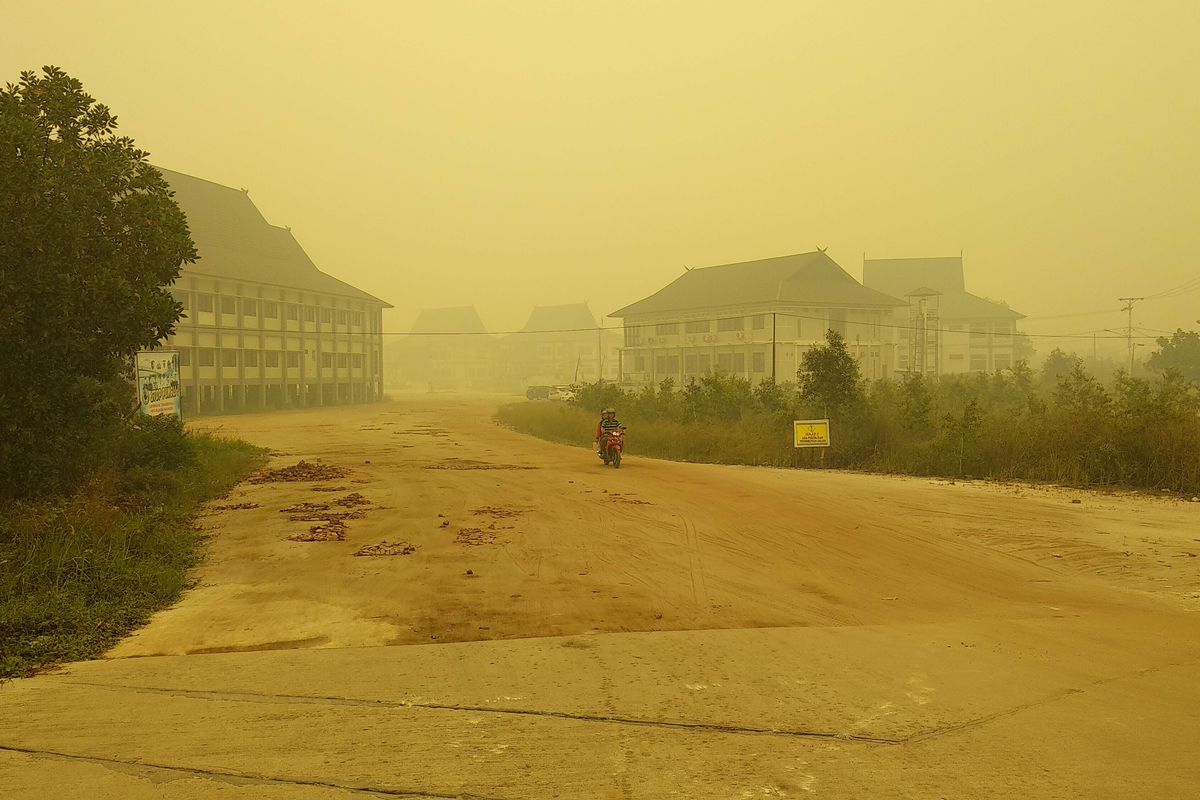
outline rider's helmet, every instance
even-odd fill
[[[609,407],[602,410],[602,416],[610,416],[610,415],[615,417],[616,412],[614,408]]]

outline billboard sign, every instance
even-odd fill
[[[170,415],[182,419],[181,390],[179,372],[179,353],[175,351],[151,351],[136,353],[137,384],[139,401],[142,413],[153,416]]]
[[[794,421],[794,444],[795,448],[830,447],[830,426],[828,418],[818,420],[802,420]]]

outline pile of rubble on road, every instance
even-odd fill
[[[249,483],[258,484],[280,482],[327,481],[345,477],[349,473],[344,468],[301,460],[297,465],[275,469],[265,470],[249,478]]]

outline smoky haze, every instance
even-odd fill
[[[163,166],[248,190],[271,223],[289,226],[321,268],[392,303],[385,330],[407,332],[422,307],[474,305],[490,330],[520,329],[532,306],[587,302],[598,316],[652,293],[689,267],[806,252],[820,246],[857,278],[864,258],[965,255],[968,290],[1007,302],[1030,317],[1022,327],[1040,334],[1086,333],[1125,324],[1116,297],[1153,295],[1200,275],[1200,47],[1200,6],[1194,2],[814,3],[361,3],[337,8],[325,3],[63,3],[48,7],[8,1],[0,67],[9,81],[21,70],[57,63],[117,112],[123,128]],[[1135,322],[1149,330],[1196,326],[1198,293],[1184,293],[1139,305]]]

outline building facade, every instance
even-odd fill
[[[624,345],[621,349],[620,381],[629,387],[656,384],[669,377],[680,384],[717,370],[756,382],[771,378],[780,383],[794,381],[805,350],[823,343],[828,329],[843,335],[865,378],[888,378],[896,368],[895,328],[888,324],[895,309],[906,306],[905,302],[860,284],[820,250],[809,253],[689,270],[657,293],[612,314],[624,321]]]
[[[180,352],[180,375],[185,413],[218,413],[249,409],[296,407],[374,401],[382,398],[382,310],[389,304],[318,270],[288,229],[269,224],[244,192],[170,170],[160,170],[174,191],[176,201],[184,211],[199,254],[196,264],[185,265],[170,292],[184,307],[183,317],[163,347]]]
[[[587,303],[534,307],[521,331],[505,336],[498,359],[507,389],[532,385],[565,385],[616,379],[620,332],[602,330]]]
[[[943,258],[875,259],[864,260],[864,285],[907,300],[907,306],[896,310],[893,323],[898,330],[897,373],[934,375],[976,372],[992,372],[1010,368],[1022,357],[1021,338],[1015,324],[1024,316],[1003,303],[977,296],[965,290],[964,264],[961,257]]]
[[[472,306],[428,309],[421,310],[408,335],[389,345],[387,358],[389,385],[409,389],[435,391],[491,390],[495,387],[497,345],[495,338],[488,333],[476,309]]]

